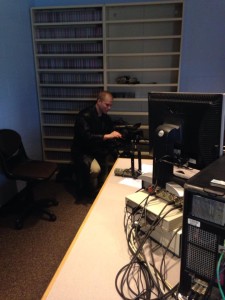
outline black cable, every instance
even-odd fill
[[[153,257],[152,252],[149,253],[151,253],[152,265],[153,268],[155,273],[158,273],[156,274],[157,284],[155,282],[156,287],[158,287],[158,293],[160,292],[160,294],[158,294],[158,298],[159,296],[160,298],[162,293],[163,294],[163,292],[161,290],[160,284],[159,283],[157,274],[160,275],[160,274],[155,265],[154,259],[154,255]],[[153,225],[151,229],[150,229],[148,234],[150,238],[151,231],[152,232],[158,224],[162,221],[165,216],[175,209],[173,206],[169,211],[167,211],[165,215],[157,220],[159,221],[157,222],[155,222],[154,227]],[[169,204],[166,204],[161,211],[159,215],[160,216],[165,209]],[[166,286],[167,288],[168,290],[168,288],[166,284],[163,279],[162,277],[161,280],[164,286]]]
[[[124,217],[124,227],[126,234],[129,250],[132,256],[130,263],[124,266],[118,273],[115,280],[115,284],[117,291],[122,298],[126,300],[143,299],[150,299],[151,294],[157,295],[158,299],[165,299],[166,295],[173,295],[172,289],[168,286],[163,277],[157,269],[154,262],[154,258],[152,255],[152,264],[150,264],[154,271],[155,275],[152,274],[147,262],[142,256],[143,247],[147,240],[150,236],[153,231],[172,210],[177,209],[173,207],[166,212],[163,216],[161,216],[165,209],[171,203],[166,203],[166,204],[158,215],[152,223],[148,231],[141,237],[139,236],[141,225],[140,227],[140,223],[146,211],[146,205],[148,204],[149,194],[142,202],[146,201],[144,205],[139,205],[140,207],[132,212],[128,214],[126,213]],[[161,286],[157,278],[160,278],[162,286],[168,290],[167,294],[161,290]],[[138,219],[134,223],[135,218]],[[134,241],[137,241],[135,246]],[[153,290],[156,289],[157,293]],[[131,282],[133,285],[132,287]]]
[[[169,250],[169,248],[173,240],[176,236],[178,232],[178,231],[182,229],[182,225],[181,227],[177,228],[173,234],[170,240],[165,248],[165,249],[162,260],[160,266],[160,274],[161,274],[165,273],[162,271],[163,264],[165,267],[165,257],[167,253]]]
[[[138,257],[139,251],[134,252],[129,246],[133,254],[133,257],[130,263],[128,264],[119,271],[116,277],[115,284],[116,284],[116,288],[118,292],[123,299],[132,299],[134,298],[128,298],[124,295],[123,290],[125,284],[127,288],[130,293],[136,297],[134,299],[149,299],[149,294],[152,288],[152,284],[149,278],[148,268],[147,267],[144,262],[139,260]],[[141,273],[144,277],[145,287],[146,285],[145,291],[143,291],[143,283],[142,286],[142,292],[139,291],[139,286],[137,283],[135,286],[139,292],[138,294],[132,289],[129,283],[130,278],[133,265],[138,265],[139,268]],[[123,273],[124,273],[121,279],[121,282],[119,287],[118,282],[119,276]],[[131,229],[129,235],[131,235],[134,228]],[[148,196],[145,200],[145,205],[146,205],[148,198]],[[129,244],[129,237],[128,239],[128,246]],[[131,215],[131,213],[128,218],[129,219]],[[127,231],[127,227],[126,229],[126,233]]]
[[[160,223],[163,218],[168,214],[175,209],[177,209],[173,207],[168,211],[167,211],[165,215],[161,218],[160,217],[159,222],[155,223],[153,228],[151,228],[151,232],[154,230],[158,223]],[[168,287],[167,288],[168,290],[169,288],[165,282],[164,283],[163,278],[161,278],[162,283],[163,281],[164,286]],[[161,214],[168,205],[169,204],[166,204],[160,213]],[[155,272],[160,274],[155,266],[153,265]],[[152,259],[154,263],[154,258],[152,255]],[[150,236],[150,232],[149,230],[149,234]],[[160,291],[160,286],[159,289]],[[158,296],[160,296],[159,294]]]
[[[149,204],[149,197],[150,195],[147,196],[147,197],[143,199],[139,205],[135,208],[134,212],[130,213],[130,214],[127,220],[127,223],[124,228],[125,228],[126,238],[127,236],[127,241],[129,249],[132,254],[132,255],[136,255],[135,254],[133,250],[130,246],[130,239],[133,229],[134,228],[138,229],[140,224],[140,222],[144,213],[145,213],[145,207]],[[135,220],[135,221],[131,227],[129,234],[127,228],[127,227],[129,219],[131,219],[131,217],[136,218],[137,214],[139,214],[140,215],[139,220]],[[151,201],[152,201],[156,198],[154,198],[150,200]],[[143,203],[144,202],[143,208],[141,204]]]
[[[173,296],[174,299],[177,299],[175,298],[174,297],[177,297],[173,294],[176,292],[178,292],[179,283],[177,284],[172,288],[165,294],[160,298],[154,299],[151,300],[162,300],[171,299],[171,296]]]
[[[123,267],[117,274],[116,278],[116,282],[118,282],[119,281],[119,277],[122,276],[121,280],[120,280],[121,283],[119,287],[116,285],[117,292],[118,292],[122,299],[128,300],[139,299],[150,299],[151,295],[151,291],[153,287],[150,282],[148,278],[148,271],[145,264],[143,262],[135,261],[133,262],[128,264]],[[139,276],[136,286],[138,293],[135,292],[130,284],[134,282],[129,278],[131,278],[133,274],[137,275],[136,268],[137,266],[139,273],[140,271]],[[146,289],[143,289],[143,284],[141,285],[142,289],[142,291],[139,290],[139,284],[142,283],[141,275],[144,276],[144,282],[146,285]],[[134,296],[132,297],[133,298],[126,296],[128,293],[130,296]],[[123,291],[124,287],[126,288],[125,292]],[[126,291],[126,295],[125,294]]]
[[[141,268],[141,264],[143,267],[143,262],[142,262],[138,259],[138,255],[139,255],[148,237],[150,232],[161,222],[162,218],[158,217],[163,213],[168,204],[166,204],[161,211],[159,215],[155,220],[153,223],[154,226],[152,226],[145,236],[146,237],[142,240],[135,253],[132,250],[133,254],[133,258],[132,258],[130,263],[126,265],[126,267],[121,269],[121,272],[119,272],[115,282],[117,291],[123,299],[131,299],[126,297],[122,291],[125,284],[126,282],[126,286],[130,293],[132,293],[135,297],[138,295],[131,288],[129,284],[129,280],[131,268],[134,262],[135,263],[139,263],[140,271],[141,272],[143,272],[143,268]],[[159,286],[159,283],[155,282],[154,278],[150,273],[147,266],[148,274],[148,276],[144,276],[145,280],[146,290],[147,291],[149,292],[147,287],[149,286],[148,282],[152,282],[151,287],[154,286],[158,290],[158,294],[161,294],[161,290]],[[120,274],[124,271],[121,282],[120,287],[118,285],[119,274]],[[142,300],[143,299],[150,299],[148,298],[143,298],[144,297],[142,294]],[[137,290],[138,288],[138,283],[136,286]],[[139,298],[134,298],[134,299],[138,299]],[[168,213],[171,211],[170,209]]]

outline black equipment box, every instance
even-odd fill
[[[217,275],[217,265],[221,255],[225,250],[225,185],[222,184],[225,179],[225,155],[218,159],[186,182],[184,186],[184,209],[183,213],[182,246],[181,266],[180,277],[180,284],[179,291],[182,296],[187,296],[197,300],[199,296],[202,299],[222,299],[219,293]],[[222,270],[220,274],[220,279],[219,284],[223,291],[225,288],[225,283],[224,258],[221,264]],[[219,186],[214,186],[212,179],[219,180]]]

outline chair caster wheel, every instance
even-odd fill
[[[59,204],[60,203],[56,200],[54,200],[53,203],[54,206],[58,206]]]
[[[22,229],[23,225],[23,222],[20,220],[16,220],[15,223],[14,227],[15,225],[15,229],[19,230]]]
[[[54,214],[51,214],[49,218],[49,220],[53,222],[56,221],[57,218],[56,217]]]
[[[59,203],[56,199],[52,198],[47,200],[49,201],[48,202],[49,206],[58,206],[59,204]]]

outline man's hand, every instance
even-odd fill
[[[122,137],[121,133],[117,132],[118,131],[114,131],[109,134],[105,134],[103,138],[105,140],[111,139],[115,139],[122,138]]]

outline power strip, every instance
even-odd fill
[[[174,206],[172,205],[167,205],[169,201],[166,201],[157,197],[151,196],[148,197],[148,193],[145,191],[141,191],[129,195],[125,197],[125,200],[127,209],[133,210],[139,207],[145,207],[146,212],[147,216],[150,220],[154,220],[159,216],[163,218],[161,224],[159,225],[163,228],[162,229],[168,232],[172,231],[178,228],[182,225],[182,219],[183,215],[182,211],[176,208],[170,212],[167,212]],[[162,214],[160,214],[162,210],[163,210]],[[146,201],[148,202],[146,205]]]
[[[183,206],[184,198],[184,188],[172,182],[168,182],[167,184],[166,182],[166,189],[160,189],[156,190],[156,196],[168,202],[174,202],[174,204]]]

